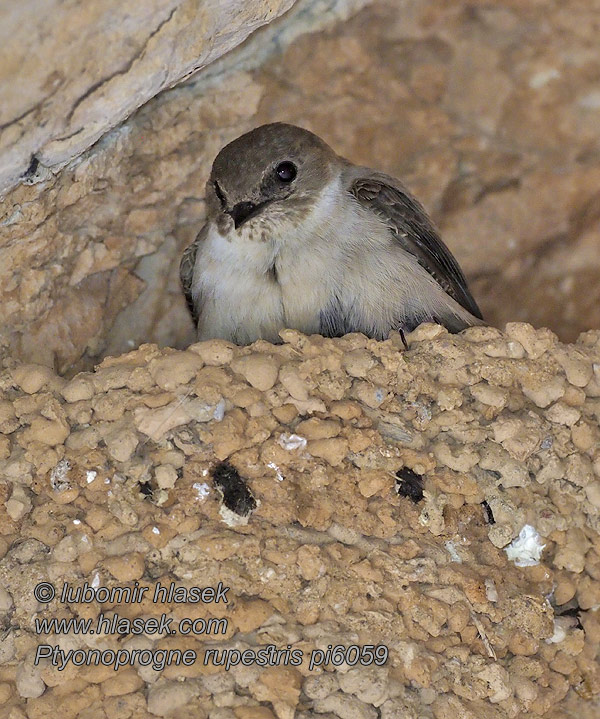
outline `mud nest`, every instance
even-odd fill
[[[600,616],[600,332],[587,332],[573,345],[561,345],[551,332],[515,322],[504,329],[472,328],[455,337],[436,325],[423,325],[410,336],[408,352],[397,335],[382,343],[355,334],[335,340],[285,331],[278,347],[262,342],[241,349],[221,340],[199,343],[182,352],[146,345],[67,380],[38,365],[13,366],[0,376],[0,702],[9,718],[137,719],[164,716],[221,719],[397,719],[425,719],[598,716]],[[41,625],[43,619],[91,620],[81,632],[72,624]],[[117,670],[94,657],[134,657]],[[55,597],[39,595],[39,586],[54,587]],[[146,589],[138,602],[122,592]]]

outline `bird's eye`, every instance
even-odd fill
[[[291,182],[296,178],[297,172],[297,168],[292,162],[288,161],[284,161],[279,164],[276,168],[276,173],[279,179],[283,182],[287,183]]]
[[[226,199],[222,190],[218,182],[216,180],[214,183],[214,187],[215,193],[220,203],[222,208],[225,208],[226,204]]]

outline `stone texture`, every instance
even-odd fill
[[[0,193],[25,174],[26,182],[40,181],[80,154],[159,92],[188,77],[233,48],[259,27],[289,9],[294,0],[229,0],[198,2],[194,0],[146,0],[142,2],[107,1],[100,3],[86,3],[79,0],[27,0],[5,8],[0,26],[0,85],[3,89],[0,110]]]
[[[0,370],[0,402],[7,406],[9,452],[0,461],[0,586],[0,690],[4,717],[38,719],[59,713],[67,719],[148,719],[162,717],[213,719],[440,718],[516,719],[522,717],[596,719],[600,692],[600,443],[575,444],[571,429],[549,411],[574,409],[563,399],[545,408],[526,392],[522,378],[564,384],[564,397],[580,391],[579,422],[597,428],[599,407],[595,381],[584,368],[600,364],[600,331],[588,331],[570,346],[529,325],[512,324],[511,335],[480,327],[452,337],[443,328],[424,325],[410,335],[408,352],[397,335],[382,343],[355,335],[333,340],[286,331],[284,344],[237,347],[213,340],[183,352],[146,345],[79,375],[67,387],[48,369],[38,380],[38,368]],[[32,664],[36,646],[45,641],[66,651],[102,649],[152,651],[158,663],[168,650],[196,651],[194,663],[158,665],[53,667],[48,660]],[[35,618],[88,618],[95,622],[100,613],[127,621],[171,621],[165,632],[41,635],[36,633]],[[150,588],[140,603],[117,596],[108,601],[37,604],[32,589],[42,580],[57,587]],[[237,469],[257,503],[244,525],[235,524],[211,475],[223,458]],[[323,673],[308,668],[310,652],[337,646],[386,645],[390,657],[380,667],[330,663]],[[270,646],[302,652],[300,663],[238,664],[227,669],[204,662],[205,650],[252,652]],[[215,587],[227,585],[227,604],[152,600],[155,586]],[[49,412],[65,418],[66,436],[49,446],[28,430]],[[397,492],[396,474],[403,468],[422,475],[423,496],[417,503]],[[207,622],[219,619],[228,622],[223,635],[184,633],[184,621]],[[292,405],[295,373],[307,394],[300,409]],[[124,455],[113,449],[126,432],[138,448]],[[167,409],[149,432],[138,415]],[[197,412],[197,403],[212,405],[220,399],[221,413]],[[515,358],[514,336],[520,336],[530,350]],[[373,408],[374,388],[382,389],[382,401]],[[269,367],[264,391],[255,385]],[[403,434],[391,435],[389,427],[403,427]]]

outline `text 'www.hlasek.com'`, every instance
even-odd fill
[[[151,605],[213,605],[218,615],[227,610],[229,588],[219,582],[216,587],[178,586],[174,583],[143,586],[136,582],[131,586],[100,587],[86,582],[81,587],[65,583],[58,594],[51,582],[39,582],[34,589],[34,598],[44,606],[56,601],[68,608],[76,615],[78,606],[95,604],[107,608],[94,617],[45,617],[43,610],[35,619],[35,634],[53,636],[54,642],[40,643],[37,647],[34,662],[48,661],[62,672],[69,664],[79,667],[96,665],[111,666],[116,670],[125,666],[147,666],[160,672],[167,666],[191,666],[197,662],[229,670],[233,667],[255,665],[263,667],[284,665],[299,666],[308,660],[309,670],[342,665],[381,666],[387,662],[389,651],[385,645],[330,644],[308,650],[293,647],[290,643],[282,648],[273,644],[249,647],[224,646],[230,623],[225,616],[178,617],[171,610],[155,616],[148,616]],[[157,648],[108,648],[103,645],[111,635],[123,640],[140,635],[161,639],[178,635],[198,638],[199,649]],[[113,608],[143,603],[146,615],[132,617],[119,615]],[[60,638],[67,635],[80,637],[82,646],[67,648]]]

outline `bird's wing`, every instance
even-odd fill
[[[396,179],[380,173],[374,173],[370,175],[355,177],[348,190],[360,204],[378,216],[388,227],[403,249],[414,256],[422,267],[433,277],[446,293],[477,318],[483,319],[481,312],[470,292],[464,275],[457,262],[441,239],[422,206]]]
[[[195,328],[198,324],[199,314],[198,302],[194,302],[194,298],[192,292],[194,269],[198,250],[200,243],[204,240],[207,230],[206,224],[199,233],[194,242],[185,249],[181,258],[179,269],[180,279],[181,284],[188,308],[191,314]]]

